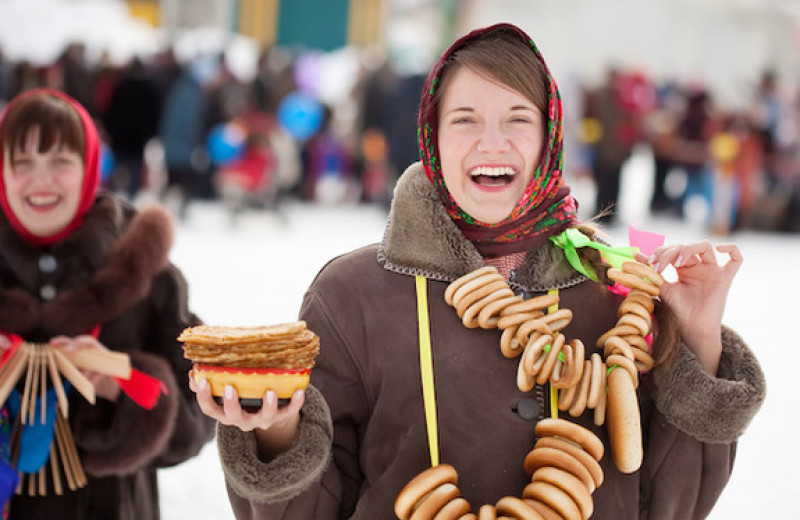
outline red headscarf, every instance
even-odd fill
[[[25,228],[14,213],[9,204],[3,174],[4,161],[0,161],[0,207],[9,223],[19,236],[28,243],[37,247],[47,246],[56,243],[69,235],[82,224],[83,219],[93,205],[100,179],[100,142],[97,130],[91,117],[85,109],[74,99],[60,91],[49,89],[33,89],[17,96],[6,107],[0,118],[0,128],[9,108],[21,99],[37,94],[47,94],[62,99],[75,109],[80,117],[85,135],[85,149],[84,176],[79,205],[75,214],[67,226],[53,235],[45,236],[38,236],[31,233]]]
[[[528,250],[568,227],[576,220],[577,205],[563,179],[563,121],[561,97],[556,83],[532,39],[518,27],[510,24],[497,24],[484,28],[475,30],[454,42],[442,55],[430,72],[422,92],[418,122],[418,134],[421,159],[427,176],[435,186],[448,213],[466,238],[470,240],[484,257],[496,257]],[[506,219],[496,224],[481,222],[465,212],[455,201],[447,188],[442,174],[438,146],[438,119],[437,108],[434,103],[434,95],[444,67],[450,57],[460,49],[488,34],[501,31],[511,35],[529,48],[532,54],[541,64],[546,74],[548,103],[547,111],[544,115],[547,119],[547,139],[540,163],[517,205]]]

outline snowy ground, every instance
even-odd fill
[[[249,325],[295,320],[304,290],[328,258],[381,238],[385,215],[380,209],[365,206],[327,207],[293,204],[286,207],[285,223],[271,213],[248,214],[232,229],[218,205],[206,203],[191,206],[188,220],[179,227],[172,259],[183,271],[190,284],[190,302],[194,310],[208,323]],[[715,520],[747,518],[796,518],[796,508],[790,507],[790,497],[799,495],[800,485],[796,469],[800,463],[800,450],[796,441],[800,427],[800,393],[787,387],[796,380],[800,357],[796,336],[790,335],[790,321],[798,319],[800,280],[791,271],[800,256],[800,236],[746,232],[722,239],[711,237],[713,242],[735,241],[746,259],[732,287],[724,320],[745,338],[757,354],[767,376],[768,398],[740,442],[733,476],[711,517]],[[160,473],[162,510],[164,519],[232,519],[215,445],[211,443],[195,459]],[[650,187],[629,175],[624,182],[623,217],[639,228],[665,233],[670,244],[707,237],[700,227],[663,219],[649,219],[640,201]],[[615,244],[627,244],[627,227],[620,225],[609,230]],[[574,187],[579,196],[588,189],[577,181]]]

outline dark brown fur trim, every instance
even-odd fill
[[[104,267],[97,271],[88,284],[62,293],[53,301],[43,305],[42,320],[50,330],[57,331],[61,334],[74,335],[84,333],[98,323],[104,323],[143,299],[148,293],[156,275],[167,267],[169,251],[173,240],[172,222],[166,211],[156,206],[142,211],[133,219],[129,227],[112,248]]]

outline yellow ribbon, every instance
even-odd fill
[[[550,398],[551,418],[558,418],[558,390],[551,385],[550,386]],[[557,303],[555,303],[548,308],[548,313],[553,313],[557,311],[559,307]],[[559,291],[558,289],[552,289],[547,292],[550,294],[558,295]]]
[[[431,466],[437,466],[439,462],[438,430],[434,384],[432,351],[431,344],[427,290],[427,279],[422,276],[416,276],[416,285],[420,356],[420,364],[423,393],[423,397],[431,462]]]

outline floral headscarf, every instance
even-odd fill
[[[527,250],[568,227],[576,220],[577,206],[562,178],[563,166],[563,123],[561,98],[557,85],[532,39],[520,29],[510,24],[497,24],[492,26],[476,30],[457,40],[446,50],[432,69],[426,81],[421,98],[418,123],[418,135],[421,159],[427,176],[435,186],[448,213],[465,236],[474,243],[483,256],[494,257]],[[451,56],[480,37],[500,30],[517,37],[528,46],[535,57],[540,61],[547,76],[547,96],[548,102],[547,125],[547,142],[541,161],[518,203],[506,219],[494,224],[481,222],[465,212],[456,202],[448,190],[441,171],[438,146],[438,113],[433,99],[444,67]]]

